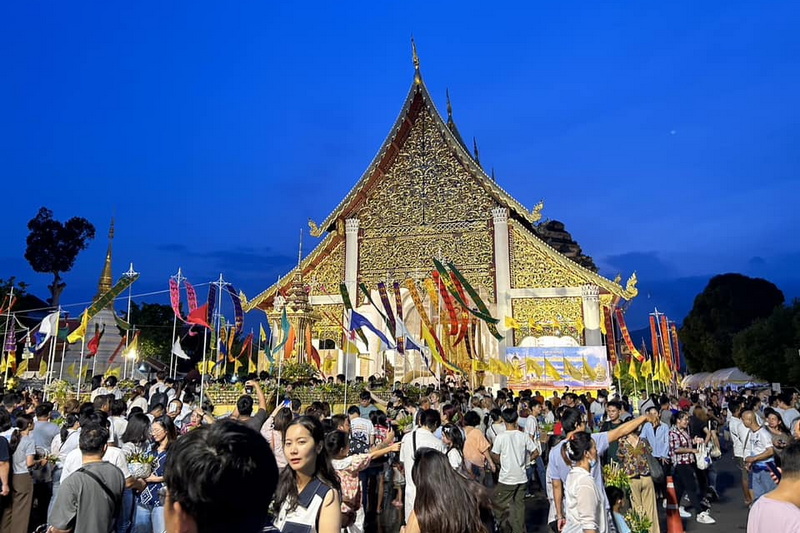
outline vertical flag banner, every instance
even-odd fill
[[[664,358],[668,360],[672,360],[672,351],[670,345],[670,341],[671,337],[670,334],[668,321],[666,316],[661,316],[661,335],[663,343],[664,353]]]
[[[198,308],[198,304],[197,295],[195,290],[193,286],[187,281],[189,280],[184,280],[184,286],[186,291],[188,307],[190,312]]]
[[[672,323],[671,328],[671,336],[673,344],[673,356],[672,361],[670,361],[671,366],[675,371],[679,371],[681,366],[681,358],[679,340],[676,325]]]
[[[58,327],[59,312],[56,311],[47,315],[40,324],[37,332],[35,335],[35,351],[40,350],[46,343],[49,339],[57,333]]]
[[[288,335],[290,328],[290,324],[287,315],[285,305],[282,312],[281,322],[282,340],[278,344],[273,347],[272,354],[275,355],[282,349],[286,343],[288,339]]]
[[[651,341],[653,357],[655,360],[660,354],[660,345],[656,320],[656,316],[650,315],[650,323]]]
[[[180,288],[177,280],[173,278],[169,278],[169,285],[170,301],[172,309],[176,317],[180,320],[184,320],[181,314],[180,307]]]
[[[395,301],[396,311],[397,316],[398,326],[403,322],[403,309],[402,300],[399,283],[398,282],[394,282],[392,287]],[[405,348],[404,343],[402,339],[404,335],[396,331],[395,334],[398,339],[397,349],[399,353],[403,354]]]
[[[306,325],[305,341],[307,352],[307,360],[311,361],[315,365],[317,369],[321,369],[321,363],[320,356],[313,344],[311,325]]]
[[[209,287],[207,302],[205,306],[207,310],[206,318],[205,320],[206,324],[210,324],[213,320],[214,313],[217,301],[217,287],[213,282]],[[205,326],[210,329],[214,329],[209,326]]]
[[[347,286],[345,283],[340,283],[340,293],[342,297],[343,304],[346,311],[351,311],[353,308]],[[363,341],[364,345],[368,347],[368,342],[366,337],[364,333],[359,330],[357,333],[359,337]]]
[[[481,315],[476,314],[472,308],[466,308],[472,313],[479,318],[483,319],[487,324],[488,329],[493,336],[499,340],[504,338],[498,331],[495,325],[499,323],[499,319],[492,318],[487,306],[480,297],[477,291],[471,286],[463,275],[458,270],[453,263],[447,263],[450,269],[479,310]]]
[[[629,374],[631,377],[635,382],[639,380],[639,376],[636,365],[636,360],[632,358],[630,362],[629,369]]]
[[[234,287],[231,283],[226,283],[224,288],[229,295],[234,309],[234,313],[236,333],[239,334],[243,331],[243,326],[244,316],[241,301]]]
[[[613,325],[612,316],[609,307],[603,307],[604,321],[606,325],[607,334],[606,341],[608,352],[609,361],[616,366],[618,362],[617,342],[615,336],[615,331]]]
[[[630,333],[624,319],[624,315],[620,309],[616,309],[616,317],[624,340],[633,357],[640,362],[644,361],[644,357],[635,346],[631,338]]]
[[[390,327],[390,331],[395,332],[397,331],[397,324],[392,308],[388,295],[386,284],[382,282],[378,282],[378,288],[379,294],[382,305],[386,313],[386,318]]]
[[[94,335],[87,345],[87,347],[89,354],[86,358],[96,356],[99,348],[99,345],[105,330],[105,326],[104,325],[101,331],[99,324],[95,323],[95,330]]]
[[[76,341],[84,339],[88,328],[89,314],[89,310],[85,308],[79,327],[71,333],[69,335],[67,338],[67,342],[71,344],[76,342]],[[12,325],[13,328],[13,322]]]
[[[432,354],[437,361],[449,370],[464,373],[461,369],[451,364],[447,360],[442,346],[439,340],[434,333],[434,329],[426,311],[415,282],[411,279],[406,279],[405,284],[406,288],[408,289],[424,327],[422,329],[423,337],[428,344]]]

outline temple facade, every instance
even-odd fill
[[[402,375],[409,379],[430,372],[418,354],[383,350],[372,334],[368,347],[350,348],[343,326],[346,316],[339,285],[345,283],[354,307],[390,337],[394,337],[358,286],[364,284],[379,303],[376,284],[414,281],[450,358],[462,367],[486,371],[484,383],[497,383],[501,376],[491,370],[491,360],[505,361],[510,348],[547,345],[605,346],[604,320],[619,304],[637,295],[635,274],[625,286],[598,275],[590,257],[585,256],[560,223],[542,222],[542,202],[529,209],[511,196],[481,167],[476,148],[471,154],[454,123],[448,95],[446,119],[438,112],[425,85],[415,53],[415,76],[398,118],[371,164],[338,206],[319,224],[309,221],[312,235],[322,240],[291,272],[245,304],[245,309],[266,311],[275,332],[287,297],[297,299],[298,278],[304,284],[313,313],[311,341],[327,361],[335,360],[336,373],[365,376],[393,371],[397,380]],[[451,346],[447,331],[449,323],[441,301],[424,287],[432,275],[434,259],[455,265],[480,296],[499,323],[502,341],[490,334],[486,323],[472,319],[470,352]],[[410,333],[420,339],[421,319],[407,288],[401,289],[404,321]],[[296,356],[302,359],[307,351],[301,343]]]

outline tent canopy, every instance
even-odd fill
[[[684,378],[681,385],[684,388],[721,387],[730,385],[735,386],[741,386],[747,384],[759,383],[760,380],[742,371],[736,367],[732,367],[718,370],[712,373],[704,372],[689,375]]]

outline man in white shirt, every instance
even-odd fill
[[[433,434],[441,424],[441,416],[438,411],[431,409],[421,412],[420,427],[407,434],[403,437],[399,460],[403,465],[406,480],[405,491],[405,502],[404,507],[405,521],[408,522],[409,516],[413,510],[416,493],[416,487],[413,481],[412,472],[416,450],[422,448],[432,448],[446,454],[446,446]]]
[[[741,482],[745,504],[749,505],[752,500],[749,483],[749,472],[744,462],[745,454],[745,446],[748,440],[749,429],[745,426],[741,419],[743,408],[741,403],[738,399],[734,399],[729,402],[729,431],[731,436],[734,459],[740,471],[742,481]]]
[[[534,468],[538,477],[541,488],[544,489],[546,484],[545,477],[545,467],[542,456],[541,435],[538,418],[542,411],[542,404],[535,399],[530,399],[530,415],[527,419],[524,429],[525,433],[529,436],[534,446],[534,451],[535,459],[529,463],[526,470],[528,482],[528,490],[525,496],[532,496],[530,482],[533,478]]]
[[[360,417],[360,410],[358,406],[351,406],[348,410],[348,416],[350,420],[351,430],[351,437],[359,439],[365,442],[370,447],[374,444],[375,440],[376,431],[372,423],[369,419]]]
[[[786,427],[791,429],[793,424],[796,419],[800,418],[800,412],[792,406],[792,394],[784,392],[777,396],[777,406],[775,409],[780,415]]]
[[[607,395],[600,393],[595,401],[590,404],[590,412],[592,416],[592,422],[591,426],[595,428],[599,427],[605,414],[606,410]]]
[[[744,411],[741,416],[741,420],[749,430],[744,452],[745,456],[744,461],[752,473],[752,487],[754,500],[774,489],[776,485],[770,473],[775,466],[773,459],[774,451],[771,434],[767,428],[759,425],[753,411]]]
[[[508,524],[512,533],[525,533],[525,506],[524,499],[527,480],[525,468],[530,461],[532,453],[536,451],[536,447],[528,434],[517,430],[518,413],[514,408],[505,408],[501,414],[507,430],[496,437],[491,452],[493,459],[501,466],[495,493],[497,504],[503,515],[507,516]]]

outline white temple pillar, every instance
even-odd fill
[[[345,220],[346,229],[345,234],[345,271],[344,280],[354,308],[359,307],[359,301],[357,291],[358,256],[359,252],[358,238],[359,221],[356,217]]]
[[[599,288],[594,285],[583,285],[581,288],[585,342],[585,346],[602,346],[602,338],[600,326],[600,309]]]
[[[497,304],[497,316],[502,324],[506,316],[511,316],[510,273],[509,239],[508,226],[508,210],[503,206],[492,209],[494,233],[494,262]],[[499,342],[499,360],[505,360],[505,351],[507,347],[512,345],[510,338],[513,332],[509,331],[504,335],[504,339]]]

